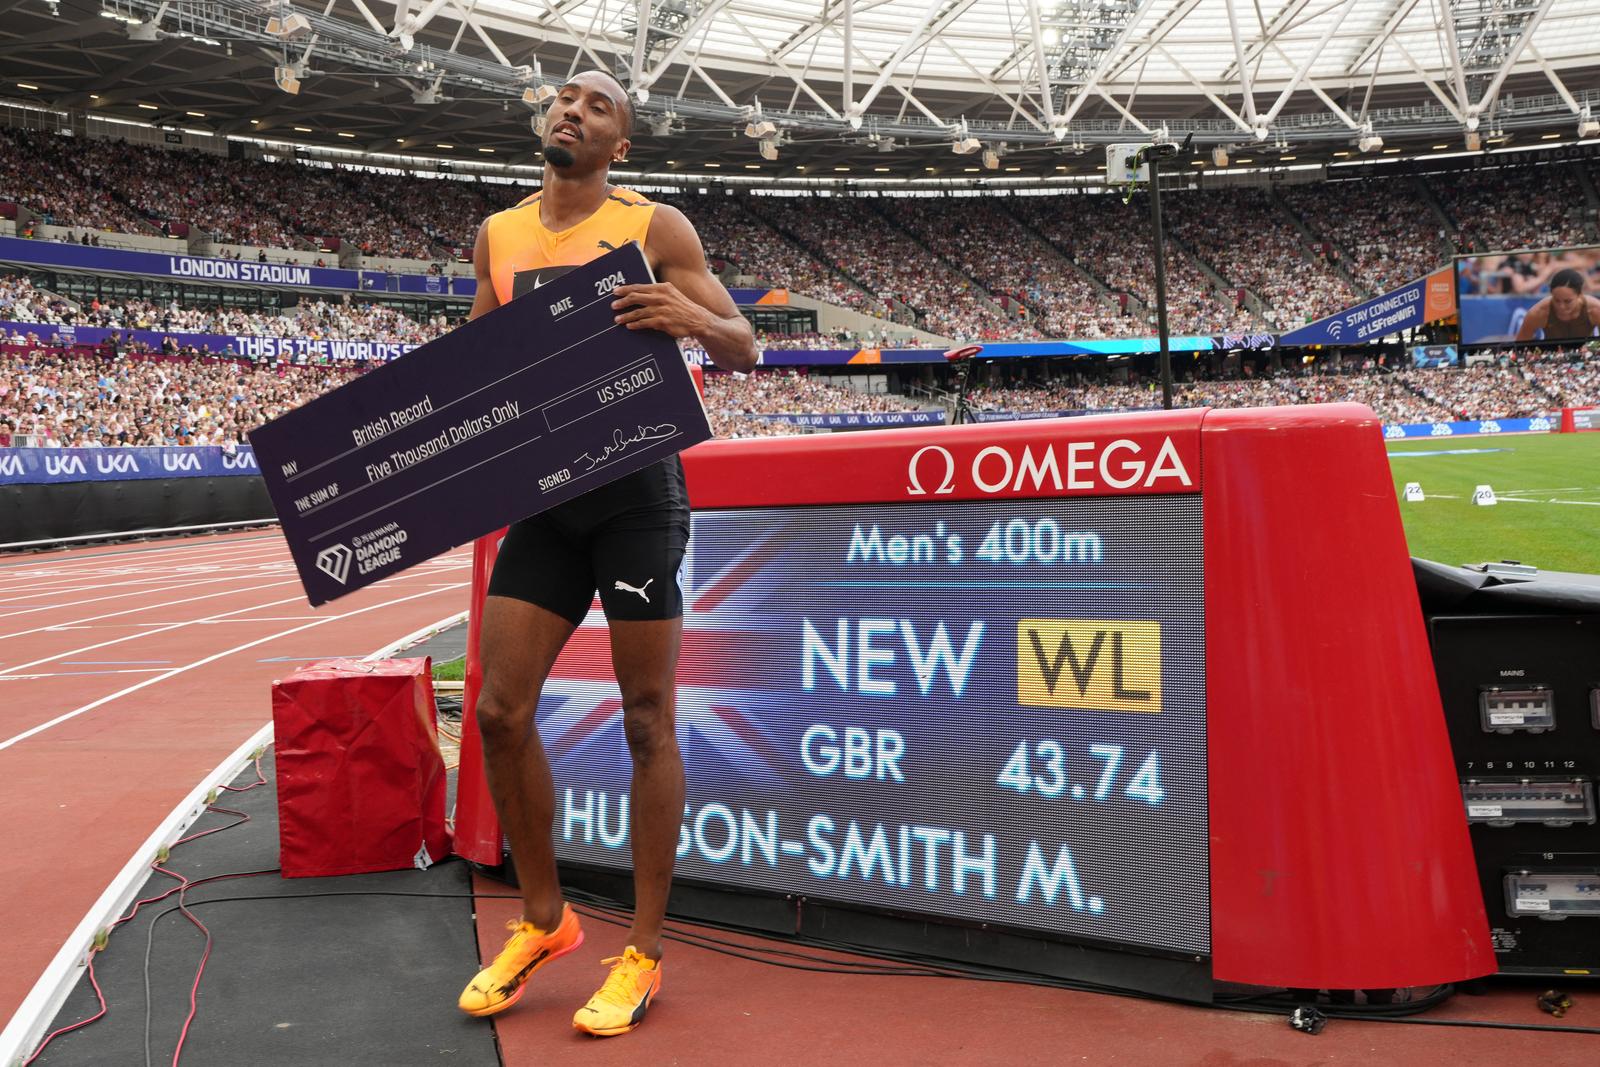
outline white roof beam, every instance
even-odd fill
[[[847,113],[853,112],[855,103],[854,93],[853,0],[837,0],[842,6],[843,51],[841,64],[842,68],[842,87],[841,108]]]
[[[1071,122],[1088,98],[1091,91],[1095,90],[1116,61],[1116,57],[1126,45],[1135,30],[1152,5],[1152,0],[1142,0],[1138,8],[1133,12],[1113,43],[1103,54],[1095,69],[1059,118],[1059,125],[1065,125]],[[1188,4],[1185,9],[1193,7],[1197,0]],[[1133,120],[1142,130],[1147,128]]]
[[[1345,124],[1353,130],[1361,129],[1362,124],[1352,117],[1339,105],[1310,77],[1306,77],[1303,84],[1335,115]],[[1272,48],[1286,63],[1290,62],[1290,58],[1277,43],[1273,41]]]
[[[1455,30],[1455,16],[1452,0],[1438,0],[1439,7],[1436,17],[1435,30],[1442,42],[1441,58],[1449,69],[1458,105],[1464,111],[1470,103],[1465,81],[1465,73],[1459,51],[1459,44]]]
[[[650,29],[649,20],[651,12],[651,0],[636,0],[636,17],[633,50],[629,68],[630,75],[629,80],[632,86],[638,88],[644,73],[644,57]]]
[[[402,32],[413,36],[428,24],[450,0],[428,0],[425,6],[415,14],[409,16],[402,22],[398,20],[392,35],[398,36]]]
[[[1432,77],[1410,53],[1399,39],[1393,39],[1391,42],[1420,80],[1458,122],[1465,122],[1465,116],[1456,103],[1442,91]]]
[[[635,81],[636,86],[646,88],[652,86],[680,56],[692,39],[699,34],[702,44],[715,16],[727,6],[729,0],[712,0],[685,29],[683,33],[652,68]]]
[[[579,46],[580,52],[589,56],[598,68],[604,70],[609,69],[606,61],[601,58],[590,43],[588,33],[579,31],[566,17],[561,5],[545,0],[546,10]],[[574,67],[578,57],[574,56]]]
[[[375,16],[362,0],[350,0],[353,5],[372,29],[379,34],[388,35],[389,31]]]
[[[1574,114],[1581,115],[1583,111],[1582,106],[1577,103],[1566,86],[1546,59],[1537,49],[1535,45],[1530,41],[1528,45],[1528,50],[1538,65],[1564,102]]]
[[[1192,86],[1203,94],[1208,101],[1244,132],[1251,132],[1252,127],[1220,98],[1212,87],[1202,82],[1170,52],[1164,48],[1158,46],[1154,50],[1175,67],[1189,82]]]
[[[1242,95],[1244,114],[1254,128],[1258,125],[1249,70],[1245,57],[1238,19],[1233,0],[1223,0],[1227,16],[1234,52],[1240,88]]]
[[[762,52],[765,59],[776,67],[828,115],[838,121],[843,117],[837,109],[810,86],[804,75],[796,72],[784,62],[783,58],[776,52],[770,49],[731,11],[727,16],[728,21],[748,37],[754,46]]]
[[[1012,96],[986,74],[978,70],[963,54],[941,38],[938,42],[950,55],[965,66],[982,84],[982,86],[1012,108],[1012,116],[1023,118],[1041,132],[1045,132],[1048,128],[1024,107],[1021,100]]]
[[[1276,41],[1280,35],[1293,28],[1293,19],[1310,4],[1311,0],[1294,0],[1291,4],[1275,17],[1271,26],[1264,29],[1262,35],[1247,46],[1245,50],[1245,58],[1247,62],[1255,62],[1266,47]],[[1226,80],[1233,80],[1238,64],[1237,60],[1225,67],[1220,77]],[[1260,12],[1259,3],[1256,8],[1259,17]]]
[[[930,0],[917,24],[909,30],[905,39],[879,71],[877,76],[858,102],[854,103],[847,114],[862,114],[869,108],[903,60],[919,47],[925,47],[924,35],[933,36],[953,19],[953,13],[936,21],[936,16],[948,0]],[[959,5],[952,11],[960,11]]]
[[[1479,100],[1468,107],[1467,113],[1470,118],[1476,118],[1494,102],[1505,79],[1520,57],[1522,52],[1530,41],[1533,34],[1553,4],[1554,0],[1542,0],[1539,6],[1523,25],[1517,41],[1499,68]]]
[[[1347,78],[1352,77],[1373,57],[1380,52],[1393,35],[1395,31],[1421,0],[1396,0],[1396,5],[1382,28],[1362,50],[1355,60],[1349,64],[1344,73]]]
[[[1152,133],[1152,130],[1112,96],[1104,87],[1097,84],[1094,88],[1094,92],[1108,103],[1129,122],[1142,132],[1148,134]]]
[[[465,7],[457,0],[450,0],[457,10],[464,24],[471,28],[493,57],[508,68],[514,66],[505,54],[488,35],[473,11],[476,6],[476,0],[471,0]]]
[[[1056,120],[1046,47],[1043,40],[1040,10],[1040,0],[1027,0],[1034,59],[1038,81],[1038,87],[1043,113],[1048,124],[1055,126]]]
[[[1321,55],[1336,30],[1343,24],[1344,20],[1354,6],[1354,0],[1344,0],[1344,4],[1325,28],[1323,33],[1313,48],[1296,69],[1288,84],[1283,88],[1278,97],[1263,119],[1264,124],[1269,125],[1274,122],[1284,106],[1299,87],[1312,65]]]
[[[1102,76],[1108,80],[1116,80],[1135,64],[1140,62],[1149,52],[1163,41],[1181,22],[1186,16],[1199,6],[1200,0],[1184,0],[1166,15],[1152,30],[1149,36],[1135,45],[1127,57],[1119,61],[1113,59],[1111,68]],[[1142,7],[1129,24],[1130,28],[1136,24],[1145,9]]]

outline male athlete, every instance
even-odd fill
[[[1566,268],[1556,272],[1550,280],[1550,294],[1533,305],[1526,314],[1516,336],[1517,342],[1534,341],[1536,333],[1543,331],[1543,340],[1567,340],[1593,337],[1600,326],[1600,299],[1583,294],[1584,276],[1576,269]]]
[[[626,1033],[640,1023],[661,984],[661,932],[684,802],[684,773],[675,733],[675,675],[682,633],[682,594],[677,580],[691,528],[682,466],[676,455],[512,526],[503,542],[487,593],[480,649],[485,674],[477,708],[488,785],[510,844],[525,908],[502,952],[465,988],[458,1005],[471,1016],[489,1016],[515,1004],[527,980],[544,964],[578,948],[583,939],[577,916],[561,897],[552,840],[554,793],[550,769],[534,722],[539,695],[555,659],[589,609],[597,588],[608,620],[626,738],[633,764],[630,828],[636,901],[628,943],[601,989],[574,1015],[574,1028],[600,1037]],[[717,366],[748,372],[758,361],[753,332],[720,283],[708,271],[698,236],[680,211],[607,183],[609,166],[626,158],[634,113],[624,88],[607,73],[591,70],[564,85],[545,118],[543,188],[519,204],[486,219],[477,235],[474,256],[478,288],[470,319],[630,241],[639,242],[658,282],[617,287],[613,304],[620,329],[657,329],[676,337],[696,337]]]

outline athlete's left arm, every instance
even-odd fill
[[[656,205],[647,237],[647,249],[658,281],[654,284],[618,286],[612,307],[619,312],[615,320],[631,329],[657,329],[677,338],[696,337],[716,365],[726,370],[748,372],[756,366],[758,354],[751,325],[740,313],[724,286],[709,272],[698,235],[679,209],[666,205]]]

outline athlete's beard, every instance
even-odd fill
[[[572,166],[576,161],[576,157],[567,147],[557,144],[547,144],[544,149],[544,157],[547,162],[556,167],[565,168]]]

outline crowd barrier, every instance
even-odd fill
[[[113,482],[160,479],[221,478],[236,476],[260,476],[253,450],[245,445],[231,451],[220,446],[166,446],[162,447],[0,448],[0,485],[56,485],[87,482]]]

